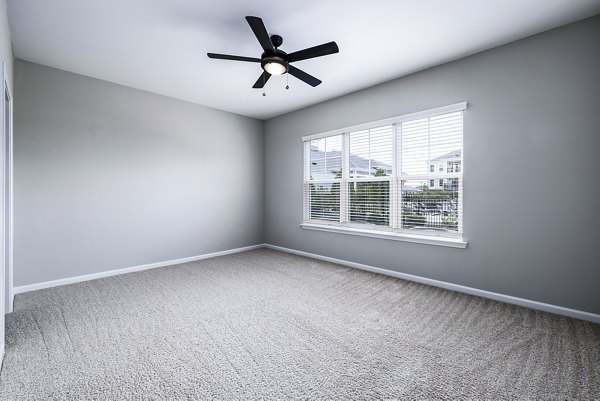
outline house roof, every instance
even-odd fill
[[[430,161],[442,161],[452,159],[460,158],[461,156],[461,149],[457,149],[435,158]]]
[[[335,151],[325,152],[319,149],[315,146],[311,146],[311,159],[325,159],[325,154],[327,157],[327,164],[329,172],[336,172],[341,169],[342,157],[341,151]],[[350,164],[350,168],[364,168],[369,166],[369,160],[357,155],[351,154],[349,162]],[[370,165],[372,169],[380,168],[385,169],[391,169],[393,166],[375,159],[371,159]]]

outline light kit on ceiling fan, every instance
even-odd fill
[[[282,75],[287,72],[287,68],[284,63],[284,62],[278,60],[274,60],[274,61],[267,62],[263,67],[264,71],[265,71],[272,75]]]
[[[318,86],[322,81],[307,73],[291,65],[290,63],[336,53],[340,52],[336,42],[330,42],[317,46],[294,52],[289,54],[279,49],[283,42],[283,38],[278,35],[273,35],[269,36],[261,18],[247,15],[246,19],[264,51],[260,58],[256,58],[223,54],[207,53],[209,58],[260,63],[263,70],[263,72],[252,88],[263,88],[272,75],[282,75],[288,73],[313,87]],[[289,83],[286,81],[286,89],[289,89]],[[263,96],[266,95],[263,89]]]

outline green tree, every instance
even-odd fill
[[[444,226],[448,229],[453,230],[457,230],[458,228],[458,220],[456,216],[447,216],[442,219],[442,222]]]
[[[350,201],[350,221],[380,225],[389,225],[389,181],[375,181],[373,182],[361,182],[349,183]],[[385,176],[385,170],[377,168],[374,176]]]

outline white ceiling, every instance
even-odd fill
[[[265,119],[354,91],[600,13],[600,0],[339,0],[335,1],[319,0],[220,0],[8,0],[8,11],[15,57],[64,70],[248,116]],[[260,57],[262,50],[244,18],[249,14],[263,19],[269,33],[284,36],[283,50],[290,52],[334,40],[339,44],[340,53],[293,64],[324,81],[315,89],[289,76],[290,90],[285,90],[286,76],[272,78],[266,85],[267,97],[252,86],[262,71],[259,64],[208,59],[206,53],[211,52]]]

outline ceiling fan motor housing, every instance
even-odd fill
[[[283,38],[279,35],[271,35],[270,38],[271,42],[275,48],[277,48],[281,46],[283,42]]]

